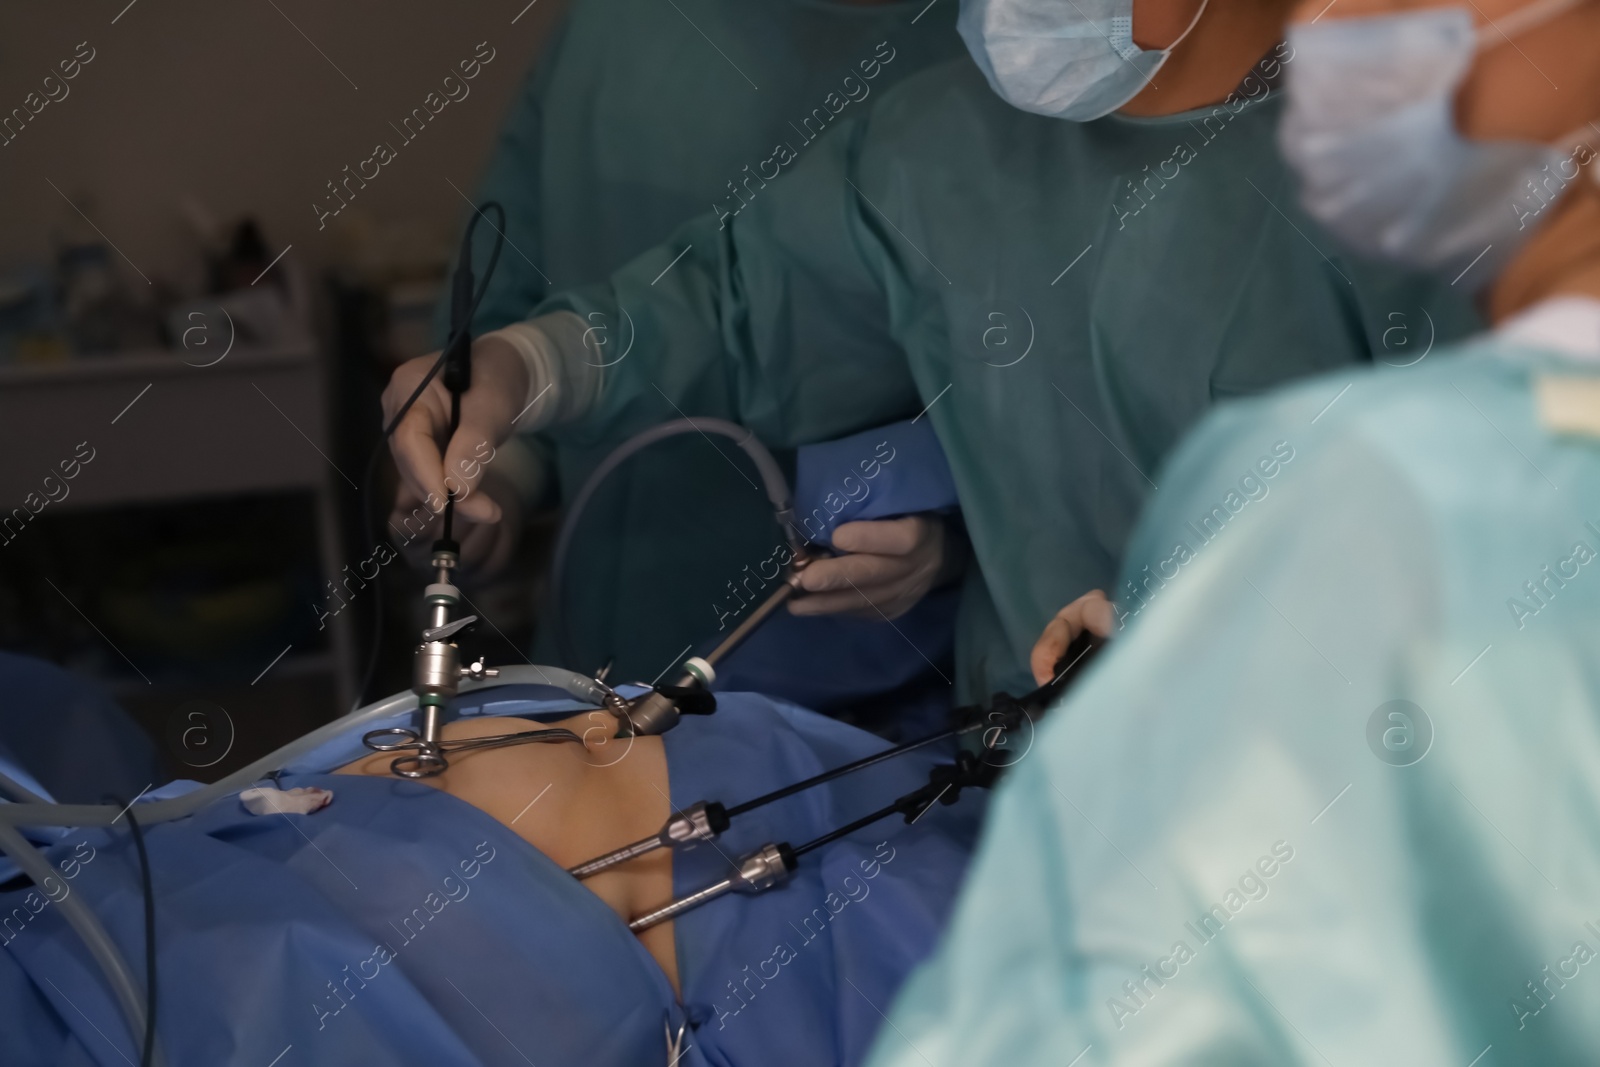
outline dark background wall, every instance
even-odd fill
[[[430,306],[499,124],[558,16],[563,0],[448,3],[282,0],[94,0],[85,3],[0,5],[0,265],[0,518],[13,520],[0,536],[0,648],[55,662],[102,686],[146,728],[171,773],[214,778],[346,709],[372,642],[378,583],[357,584],[333,626],[323,626],[328,579],[367,560],[356,487],[374,443],[378,392],[396,360],[426,350]],[[289,343],[240,343],[220,365],[206,363],[219,346],[191,348],[170,324],[190,303],[265,290],[297,288],[304,327]],[[137,310],[112,341],[86,347],[63,309],[74,252],[88,244]],[[385,570],[382,652],[370,694],[406,688],[419,577],[398,562]],[[288,252],[252,289],[253,268],[220,281],[196,235],[203,217],[222,240],[246,217],[258,227],[266,259]],[[498,626],[492,656],[517,662],[529,631],[532,594],[526,575],[474,596]],[[325,228],[313,205],[332,203],[325,184],[371,155],[381,141],[398,153]],[[465,60],[492,58],[409,143],[394,129]],[[80,440],[96,455],[67,486],[71,494],[42,507],[38,493]],[[10,716],[49,716],[49,707],[0,711],[0,742]],[[28,302],[29,287],[60,306],[41,318]],[[59,64],[78,58],[77,76],[64,81]],[[388,472],[380,472],[373,496],[382,507]]]
[[[0,148],[0,266],[43,258],[51,252],[51,228],[68,208],[51,183],[69,196],[86,196],[95,225],[148,276],[179,275],[186,269],[186,239],[178,206],[185,193],[197,197],[223,218],[249,212],[260,219],[269,242],[316,267],[335,259],[338,241],[328,229],[319,232],[312,203],[325,195],[324,182],[371,153],[375,141],[397,139],[390,129],[482,41],[496,51],[463,102],[450,104],[352,206],[373,225],[402,226],[437,241],[449,240],[466,205],[448,182],[470,192],[503,112],[550,28],[562,0],[538,0],[514,23],[527,0],[451,3],[279,0],[136,0],[95,0],[85,3],[0,5],[0,113],[15,107],[86,40],[96,53],[62,101],[45,106],[16,141]]]

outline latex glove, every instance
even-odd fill
[[[799,586],[804,595],[790,600],[789,609],[796,616],[844,613],[871,618],[899,618],[933,588],[953,576],[962,561],[959,553],[955,553],[945,522],[937,516],[917,515],[897,519],[847,522],[833,531],[833,547],[847,554],[813,561],[801,573]]]
[[[436,375],[394,431],[389,443],[400,477],[395,508],[407,515],[424,502],[434,511],[441,510],[448,488],[456,494],[455,518],[479,524],[496,523],[502,518],[502,507],[488,495],[473,493],[486,470],[484,462],[509,435],[529,388],[529,371],[519,351],[504,339],[492,334],[477,339],[473,346],[472,385],[461,397],[460,420],[455,435],[447,440],[452,397]],[[438,358],[438,352],[408,361],[396,369],[382,397],[384,424],[388,425]]]
[[[460,547],[460,560],[465,574],[471,577],[492,577],[502,571],[511,560],[520,542],[524,528],[523,510],[517,485],[492,469],[481,476],[475,499],[487,499],[496,506],[499,515],[493,521],[479,522],[465,516],[459,504],[453,522],[453,533]],[[415,569],[424,569],[430,564],[432,544],[442,533],[442,508],[436,512],[402,483],[396,508],[389,520],[388,536]]]
[[[1086,629],[1098,637],[1109,638],[1115,627],[1115,613],[1112,605],[1101,590],[1095,589],[1080,597],[1059,611],[1047,625],[1031,651],[1030,666],[1036,683],[1042,685],[1054,679],[1057,664],[1071,643]]]

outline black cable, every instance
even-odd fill
[[[395,429],[431,382],[442,370],[453,349],[470,331],[470,325],[492,279],[505,240],[506,214],[499,202],[490,201],[476,209],[464,233],[457,268],[458,273],[471,268],[472,238],[479,220],[486,218],[485,212],[493,208],[499,215],[495,241],[479,287],[468,308],[463,313],[460,301],[453,301],[451,332],[434,364],[383,431],[369,459],[362,483],[361,500],[365,543],[371,547],[376,544],[372,515],[371,492],[378,463]],[[382,580],[374,581],[374,610],[369,655],[355,699],[356,709],[363,705],[375,673],[382,636],[383,609]],[[452,423],[452,435],[460,413],[457,405]]]
[[[581,671],[565,607],[566,592],[565,577],[569,555],[581,517],[600,488],[621,465],[641,450],[668,438],[693,432],[705,437],[711,434],[731,439],[755,465],[775,514],[775,519],[795,550],[793,523],[786,520],[784,516],[792,516],[792,494],[786,478],[768,449],[745,427],[714,417],[681,417],[649,427],[635,434],[609,452],[589,474],[576,495],[567,503],[549,568],[550,579],[547,597],[561,665]]]
[[[726,815],[731,818],[844,775],[934,743],[982,728],[986,720],[980,719],[892,747],[726,809]],[[1061,695],[1099,651],[1103,644],[1103,640],[1085,630],[1069,645],[1056,665],[1056,678],[1023,697],[1006,701],[1020,712],[1031,707],[1043,707]]]
[[[725,809],[723,813],[730,819],[853,772],[947,739],[985,728],[987,719],[978,719],[930,735],[883,750]],[[1056,678],[1021,698],[1004,698],[1005,708],[997,706],[1003,697],[998,693],[991,703],[992,712],[1025,714],[1028,708],[1042,708],[1061,695],[1098,653],[1105,642],[1086,630],[1070,643],[1057,664]],[[967,709],[970,714],[983,710],[975,707]]]
[[[131,803],[125,805],[118,797],[107,795],[103,800],[124,806],[124,815],[128,820],[140,865],[143,900],[147,995],[145,1029],[140,1067],[152,1067],[157,1022],[158,982],[154,900],[151,870],[142,829],[133,813]]]
[[[443,514],[442,533],[438,547],[453,545],[453,525],[456,497],[454,490],[447,485],[446,501]],[[459,427],[461,392],[451,389],[451,410],[447,442],[453,439]]]
[[[908,822],[913,822],[948,793],[955,791],[946,804],[955,803],[964,789],[977,787],[984,788],[993,783],[993,775],[971,753],[961,753],[954,763],[938,765],[931,769],[925,784],[897,798],[887,805],[863,817],[794,848],[791,853],[797,858],[896,813],[903,813]]]
[[[905,798],[901,798],[881,809],[792,849],[792,853],[796,858],[899,812],[905,802]]]
[[[730,818],[747,812],[855,771],[978,728],[977,726],[964,726],[947,729],[920,739],[887,749],[838,767],[727,809],[726,814]]]

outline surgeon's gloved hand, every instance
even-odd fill
[[[461,396],[460,419],[455,435],[449,436],[451,396],[438,375],[430,382],[395,429],[389,444],[400,475],[400,498],[413,501],[444,500],[448,488],[457,495],[456,517],[479,524],[496,523],[503,517],[500,505],[488,494],[473,493],[496,449],[514,433],[548,428],[583,416],[598,397],[601,381],[600,363],[585,358],[586,325],[576,314],[564,310],[479,336],[473,343],[471,387]],[[385,425],[392,420],[437,360],[438,352],[411,360],[396,369],[382,397]]]
[[[906,612],[932,589],[953,579],[965,565],[966,539],[938,515],[915,515],[896,519],[858,521],[841,524],[833,532],[833,544],[843,555],[815,560],[803,569],[799,581],[803,595],[789,601],[790,612],[799,615],[846,613],[871,618],[895,619]]]
[[[1043,685],[1054,678],[1057,664],[1071,643],[1085,630],[1101,638],[1110,638],[1116,622],[1113,606],[1101,590],[1095,589],[1078,598],[1059,611],[1047,625],[1031,651],[1030,665],[1036,684]]]
[[[503,570],[515,554],[524,530],[524,495],[515,481],[495,468],[482,474],[475,491],[458,503],[452,531],[460,547],[460,559],[465,575],[474,578],[492,578]],[[402,482],[396,507],[389,520],[389,537],[398,544],[411,567],[423,569],[430,565],[432,544],[442,533],[442,500],[436,497],[431,500],[419,500],[410,488]],[[495,505],[496,519],[480,522],[466,516],[464,504],[482,496]],[[495,461],[505,457],[515,442],[501,445]]]
[[[398,509],[409,512],[423,501],[445,499],[447,488],[457,495],[456,517],[479,523],[498,522],[502,515],[499,506],[486,494],[473,493],[483,473],[482,460],[512,433],[512,424],[528,386],[528,372],[518,351],[503,339],[491,334],[477,339],[473,345],[471,387],[461,396],[459,425],[453,438],[449,436],[451,397],[439,374],[434,377],[395,429],[389,443],[400,477]],[[383,417],[387,426],[437,360],[438,352],[408,361],[396,369],[382,397]]]

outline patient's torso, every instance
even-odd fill
[[[492,815],[561,866],[568,868],[619,846],[660,832],[671,811],[667,762],[659,737],[613,739],[614,719],[594,711],[555,723],[538,723],[516,718],[469,718],[444,726],[445,739],[469,738],[561,726],[583,737],[584,743],[534,743],[451,754],[449,770],[424,781]],[[625,921],[668,901],[672,893],[671,851],[663,849],[587,879],[584,883]],[[643,932],[639,938],[677,988],[678,983],[672,925],[669,921]],[[394,755],[378,753],[344,766],[338,773],[387,776]]]

